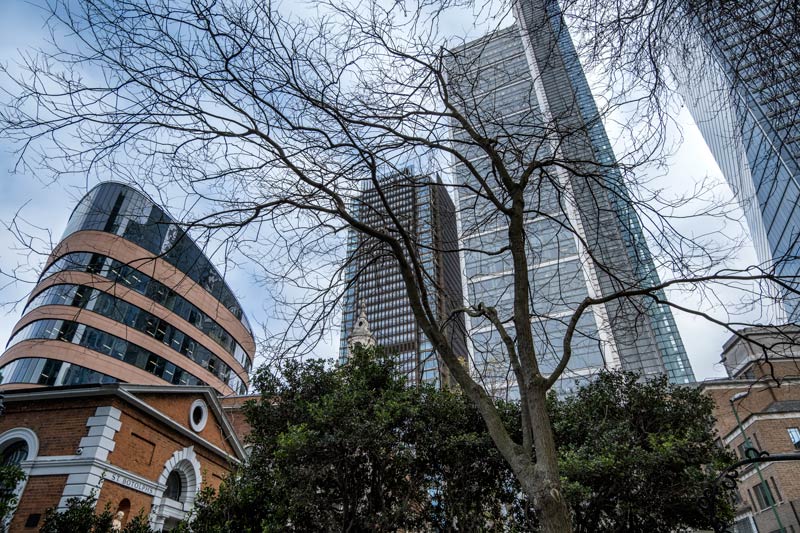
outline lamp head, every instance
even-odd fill
[[[749,395],[749,391],[743,391],[736,394],[729,399],[730,403],[733,403],[739,400],[744,398]]]

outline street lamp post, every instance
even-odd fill
[[[749,457],[748,449],[754,449],[749,438],[746,434],[735,406],[735,402],[749,396],[749,391],[743,391],[731,397],[729,401],[739,430],[743,438],[745,455]],[[759,463],[754,463],[756,470],[758,476],[762,487],[762,492],[767,499],[779,527],[779,531],[783,532],[784,528],[777,509],[776,503],[773,498],[772,493],[765,481]],[[765,492],[763,486],[767,488]]]

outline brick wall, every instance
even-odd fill
[[[194,449],[200,461],[204,483],[215,487],[219,484],[213,480],[225,477],[230,469],[229,465],[215,453],[209,452],[201,446],[196,445],[187,437],[148,416],[142,412],[117,400],[115,406],[123,411],[121,418],[122,425],[115,437],[116,446],[109,456],[109,462],[152,480],[157,480],[161,474],[167,461],[171,458],[175,451],[194,445]],[[209,425],[213,425],[213,420],[209,420]]]
[[[27,481],[18,506],[11,523],[10,531],[38,531],[44,520],[45,509],[57,506],[68,475],[55,475],[53,476],[32,476]],[[42,514],[37,526],[29,528],[23,527],[32,513]]]
[[[225,414],[233,427],[236,434],[242,443],[246,443],[246,437],[251,433],[251,427],[246,418],[243,411],[244,404],[249,401],[260,401],[261,395],[250,395],[248,396],[242,396],[223,398],[220,400],[225,412]]]
[[[744,470],[740,476],[739,491],[745,505],[751,508],[755,521],[761,531],[770,532],[779,528],[775,514],[780,515],[783,528],[793,527],[795,531],[800,531],[800,481],[800,464],[794,463],[767,463],[760,466],[761,477],[755,467]],[[756,486],[761,483],[762,476],[776,504],[774,511],[771,507],[762,506],[756,494]]]
[[[0,418],[0,433],[16,427],[27,427],[36,433],[40,444],[38,457],[75,455],[81,439],[88,434],[87,420],[95,415],[98,406],[113,406],[121,411],[119,430],[108,435],[114,442],[114,449],[108,455],[108,463],[156,483],[162,474],[166,464],[176,452],[192,446],[199,462],[203,485],[217,487],[232,468],[227,459],[197,443],[189,436],[117,396],[111,389],[108,395],[23,401],[8,401],[6,414]],[[58,505],[68,478],[66,475],[35,475],[29,477],[20,499],[20,504],[12,523],[12,531],[36,531],[41,525],[45,509]],[[125,499],[130,506],[126,518],[137,515],[141,509],[149,515],[154,496],[114,482],[107,477],[98,494],[98,511],[108,506],[115,513]],[[155,408],[170,417],[189,430],[189,410],[191,403],[202,394],[153,394],[145,399]],[[233,447],[227,440],[213,412],[209,411],[209,421],[200,435],[234,457]],[[43,515],[36,527],[25,529],[23,525],[31,513]]]
[[[800,398],[800,383],[790,380],[783,381],[778,388],[773,382],[768,383],[742,379],[708,382],[702,385],[704,392],[715,400],[716,427],[721,438],[727,441],[730,449],[736,450],[744,441],[736,421],[730,399],[738,393],[747,392],[747,396],[737,400],[734,405],[744,427],[744,432],[754,446],[760,450],[773,454],[796,452],[789,435],[787,428],[800,428],[800,411],[787,411],[786,403],[775,405],[779,402],[797,402]],[[774,512],[781,517],[782,524],[788,531],[789,525],[800,533],[800,460],[782,463],[761,463],[758,469],[752,466],[739,470],[739,492],[742,499],[738,508],[739,513],[751,511],[759,530],[769,532],[779,528]],[[777,503],[775,510],[759,501],[755,489],[761,482],[761,476],[765,480],[772,496]]]
[[[152,501],[153,497],[147,494],[131,490],[130,488],[119,485],[106,479],[98,497],[97,510],[103,510],[108,505],[111,512],[114,513],[120,509],[120,503],[126,499],[130,502],[129,512],[126,511],[125,522],[142,511],[146,515],[150,513]]]
[[[774,403],[780,401],[795,401],[800,400],[800,383],[786,381],[779,388],[765,383],[754,383],[747,381],[736,382],[727,381],[722,384],[707,383],[703,385],[704,393],[712,397],[716,405],[714,412],[717,422],[716,426],[720,436],[724,437],[736,430],[736,422],[729,399],[740,392],[750,392],[746,397],[735,402],[736,409],[742,422],[746,424],[749,417],[754,414],[764,412]]]
[[[202,395],[186,394],[177,395],[173,394],[138,394],[137,398],[152,406],[186,428],[191,429],[189,420],[191,403],[198,399],[204,399]],[[232,446],[227,441],[219,423],[209,409],[209,417],[205,428],[198,435],[230,454],[234,454]]]
[[[96,407],[101,404],[102,400],[93,398],[85,398],[78,400],[61,400],[56,403],[47,401],[39,402],[6,402],[6,413],[0,418],[0,433],[16,427],[27,427],[36,433],[40,444],[39,455],[43,456],[60,455],[71,455],[75,454],[82,437],[86,435],[86,420],[93,415]]]

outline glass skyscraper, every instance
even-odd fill
[[[797,16],[777,8],[774,1],[760,1],[736,6],[739,11],[719,12],[715,18],[697,23],[697,42],[690,57],[676,57],[673,68],[686,104],[722,172],[743,208],[758,258],[763,265],[772,267],[787,283],[795,285],[800,274],[800,183],[800,92],[798,88],[800,45],[797,35],[781,35],[787,26],[782,24],[780,16]],[[778,318],[796,322],[800,316],[798,298],[785,294]]]
[[[463,298],[457,246],[457,234],[454,206],[444,185],[429,176],[415,176],[409,171],[382,177],[378,189],[365,180],[360,196],[354,200],[353,210],[361,220],[376,228],[394,228],[397,224],[389,217],[395,217],[414,244],[405,252],[415,254],[426,276],[425,287],[431,296],[428,300],[441,324],[445,324],[454,352],[467,357],[464,321],[460,314],[448,321],[451,311],[462,306]],[[376,240],[351,230],[348,236],[348,251],[346,267],[347,289],[345,294],[340,349],[340,362],[345,363],[348,356],[348,338],[360,313],[364,311],[375,340],[397,363],[399,371],[406,375],[410,383],[449,384],[449,375],[414,318],[398,265],[388,249]]]
[[[556,1],[532,0],[515,6],[516,26],[493,33],[454,50],[447,65],[448,93],[452,105],[463,113],[478,136],[493,144],[510,176],[500,175],[497,162],[490,160],[462,124],[453,122],[453,144],[466,152],[468,161],[457,161],[454,167],[468,303],[496,306],[500,318],[512,316],[513,290],[507,219],[488,198],[510,206],[509,188],[501,183],[508,178],[518,182],[528,175],[525,190],[525,230],[529,266],[531,321],[539,363],[544,374],[552,371],[562,355],[565,330],[576,308],[586,296],[600,297],[624,289],[658,284],[658,276],[591,93]],[[604,367],[632,370],[647,376],[666,373],[674,383],[687,383],[695,380],[670,309],[645,298],[628,298],[590,307],[579,319],[571,360],[557,388],[567,394]],[[516,384],[506,352],[493,326],[484,320],[470,320],[473,370],[493,395],[516,397]],[[487,184],[479,186],[475,174],[481,175]],[[540,169],[530,165],[536,161],[545,163]]]

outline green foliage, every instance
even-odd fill
[[[6,465],[0,467],[0,522],[4,521],[13,511],[16,507],[18,500],[14,492],[17,485],[25,479],[25,475],[18,465]]]
[[[656,533],[702,529],[709,527],[709,518],[698,505],[698,500],[718,470],[734,460],[729,453],[715,445],[713,402],[697,389],[671,385],[664,376],[641,383],[632,373],[604,372],[574,397],[561,401],[551,398],[551,409],[559,454],[563,488],[572,508],[575,532],[647,531]],[[721,495],[721,509],[730,516],[731,509],[727,495]]]
[[[62,533],[80,531],[95,533],[106,533],[112,531],[113,515],[108,507],[100,514],[95,513],[96,498],[93,496],[85,498],[76,497],[68,499],[66,509],[62,512],[57,511],[56,508],[51,508],[46,511],[43,525],[39,533]]]
[[[73,533],[77,532],[94,533],[118,533],[113,528],[114,515],[107,504],[101,513],[95,513],[96,499],[94,494],[86,498],[74,497],[67,500],[67,508],[60,512],[55,508],[51,508],[46,511],[44,521],[39,533]],[[138,515],[131,518],[123,529],[121,533],[154,533],[150,528],[146,517],[141,510]]]
[[[395,531],[399,529],[454,529],[455,524],[487,524],[510,520],[502,504],[512,505],[518,490],[507,467],[495,449],[476,410],[460,395],[427,387],[409,388],[379,352],[359,350],[345,367],[333,368],[323,361],[287,362],[276,374],[263,369],[255,380],[263,400],[245,407],[253,429],[250,442],[254,446],[249,464],[229,478],[216,493],[208,489],[199,496],[191,525],[195,533],[234,531]]]
[[[461,394],[424,387],[415,396],[417,407],[415,415],[410,422],[416,454],[416,468],[420,469],[434,499],[426,508],[425,523],[437,530],[472,529],[477,525],[493,524],[492,529],[515,528],[526,529],[527,520],[508,511],[517,504],[521,492],[516,479],[490,439],[483,420],[471,402]],[[517,405],[502,403],[500,407],[509,428],[518,427],[519,411]]]
[[[323,361],[287,362],[275,373],[262,369],[254,382],[262,394],[261,401],[249,403],[245,409],[253,429],[250,439],[253,449],[249,463],[234,473],[217,490],[203,489],[188,527],[195,533],[283,531],[382,531],[413,530],[464,531],[486,530],[529,531],[535,528],[535,518],[516,481],[490,439],[479,413],[461,393],[427,387],[408,388],[378,350],[359,350],[346,366],[334,369]],[[730,456],[715,447],[710,401],[694,389],[671,386],[663,379],[640,383],[632,374],[605,373],[571,400],[550,400],[567,498],[572,506],[575,529],[580,532],[629,531],[666,532],[707,525],[708,519],[699,508],[698,498],[717,467],[730,460]],[[512,435],[521,437],[519,405],[499,402],[498,406]]]
[[[148,518],[142,509],[138,514],[129,519],[122,531],[124,533],[154,533],[150,527]]]

